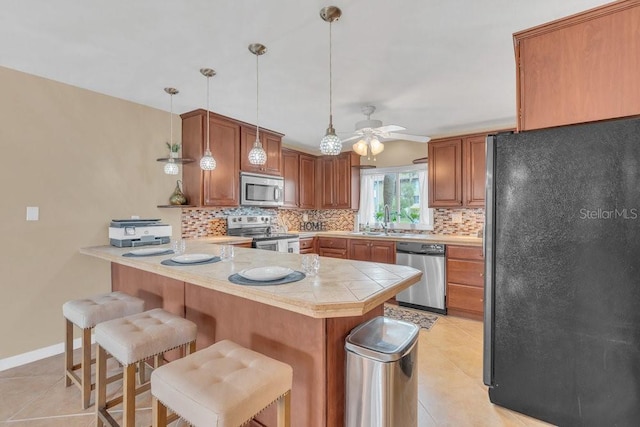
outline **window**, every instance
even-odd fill
[[[394,228],[433,229],[432,210],[428,208],[427,181],[427,164],[420,164],[401,167],[373,169],[361,170],[360,208],[359,215],[360,224],[378,225],[383,222],[385,204],[389,206],[391,222]]]

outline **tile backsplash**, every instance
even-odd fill
[[[470,236],[476,236],[482,229],[484,225],[485,212],[484,208],[470,209],[448,209],[438,208],[434,210],[434,227],[433,234],[457,235]]]
[[[323,226],[322,230],[333,231],[353,231],[357,222],[357,212],[349,210],[305,210],[283,209],[241,208],[183,208],[182,213],[182,238],[191,238],[227,235],[226,219],[227,215],[262,215],[274,217],[273,222],[285,226],[290,231],[305,231],[304,223],[318,223]],[[475,236],[482,230],[485,212],[483,208],[476,209],[434,209],[434,231],[415,231],[427,234],[437,234]]]

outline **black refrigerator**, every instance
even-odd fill
[[[493,403],[560,426],[640,426],[640,119],[632,118],[489,136],[487,143],[487,187],[485,237],[484,379]]]

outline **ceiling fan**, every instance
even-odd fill
[[[382,139],[403,140],[426,143],[431,138],[424,136],[411,135],[397,132],[407,129],[397,125],[388,125],[384,126],[380,120],[370,119],[371,114],[376,110],[375,106],[368,105],[362,107],[361,111],[368,119],[357,122],[355,126],[355,132],[352,136],[343,140],[344,143],[353,140],[359,140],[353,146],[353,150],[361,156],[373,155],[375,161],[375,156],[384,150],[384,146],[380,140]]]

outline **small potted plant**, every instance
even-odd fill
[[[166,144],[170,151],[170,153],[169,157],[172,158],[178,158],[179,156],[179,152],[181,145],[178,143],[172,143],[166,142]]]

